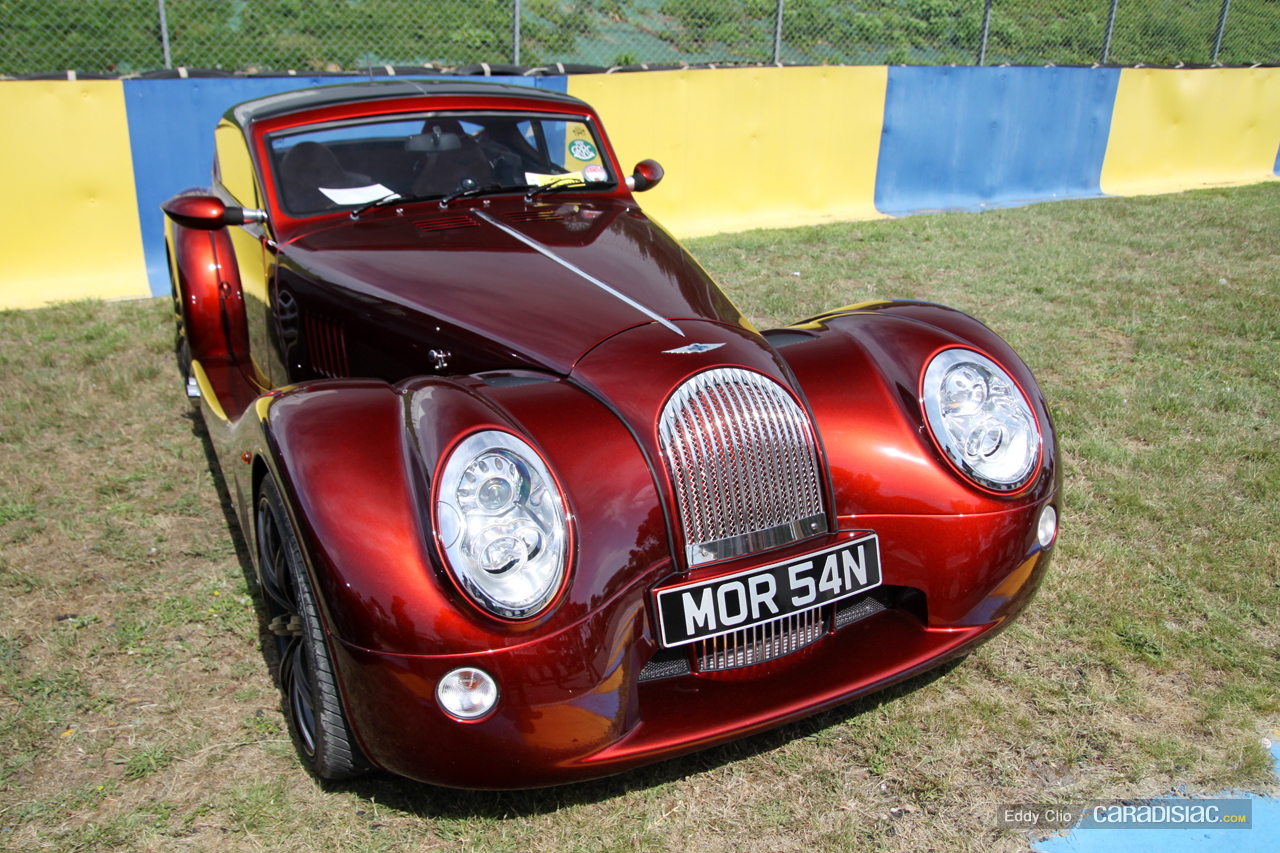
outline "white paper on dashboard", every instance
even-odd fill
[[[525,172],[525,180],[528,185],[537,186],[545,186],[550,184],[563,182],[568,183],[574,181],[583,182],[583,173],[580,171],[576,172],[569,172],[558,174],[548,174],[529,172]]]
[[[332,188],[318,187],[319,191],[335,203],[341,205],[351,205],[362,204],[380,200],[394,194],[392,190],[379,183],[367,186],[352,188]]]

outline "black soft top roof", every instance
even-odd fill
[[[365,83],[353,83],[291,91],[261,98],[236,105],[227,111],[224,117],[244,127],[252,121],[339,104],[363,101],[431,96],[468,95],[481,96],[513,96],[583,107],[583,102],[568,95],[529,86],[449,80],[379,80]]]

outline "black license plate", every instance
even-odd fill
[[[661,645],[670,647],[734,632],[855,595],[880,585],[882,581],[877,535],[868,534],[816,553],[702,582],[657,590],[656,595]]]

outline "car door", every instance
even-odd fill
[[[268,223],[247,222],[227,227],[234,252],[247,326],[249,357],[240,363],[246,378],[264,390],[287,382],[277,348],[272,281],[275,265],[275,244]],[[216,150],[215,189],[227,204],[241,207],[259,209],[264,208],[261,185],[257,178],[243,131],[233,123],[223,120],[215,131]]]

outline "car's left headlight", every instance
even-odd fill
[[[931,432],[947,456],[962,473],[981,486],[997,491],[1014,491],[1027,483],[1036,469],[1042,441],[1039,425],[1023,392],[1007,373],[987,357],[968,349],[954,348],[940,351],[927,365],[922,385],[922,400]]]
[[[467,594],[485,610],[502,617],[519,619],[535,615],[550,603],[565,577],[569,531],[563,500],[545,463],[529,445],[510,433],[489,430],[472,434],[456,446],[448,458],[439,481],[436,510],[437,532],[451,569]]]

